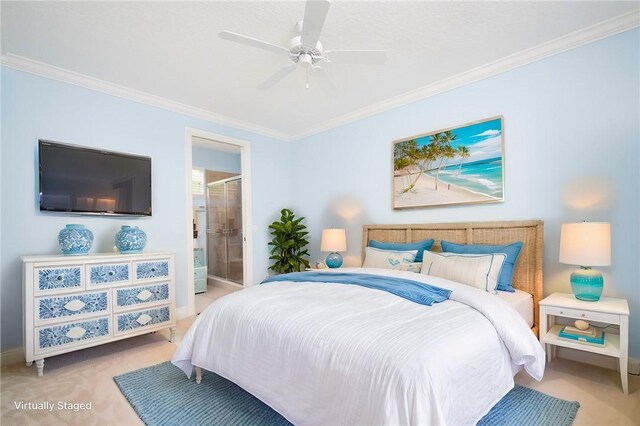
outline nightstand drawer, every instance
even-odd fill
[[[566,308],[562,308],[549,306],[545,308],[547,314],[578,319],[583,319],[589,321],[603,322],[613,324],[619,324],[619,315],[606,313],[582,310]]]

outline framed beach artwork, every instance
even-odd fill
[[[504,153],[503,116],[498,116],[453,128],[441,130],[393,142],[393,209],[499,202],[504,201]]]

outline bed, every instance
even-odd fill
[[[449,299],[427,307],[385,292],[357,286],[332,283],[331,275],[338,271],[326,271],[326,283],[280,281],[252,287],[219,299],[197,317],[171,361],[190,377],[195,367],[198,382],[201,378],[201,369],[212,371],[234,382],[260,399],[295,424],[474,424],[513,387],[513,376],[522,368],[539,381],[544,371],[544,353],[535,336],[538,316],[535,308],[530,322],[503,298],[453,281],[413,272],[341,267],[340,274],[366,274],[387,279],[410,280],[449,291]],[[512,222],[400,225],[364,225],[363,230],[363,254],[368,241],[411,242],[433,237],[436,241],[432,250],[439,250],[441,240],[463,243],[502,244],[518,240],[524,243],[514,274],[514,287],[531,295],[531,301],[536,308],[542,291],[542,221],[520,221]]]

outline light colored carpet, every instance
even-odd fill
[[[197,384],[194,378],[186,379],[182,371],[168,361],[163,363],[138,370],[114,377],[115,382],[144,423],[151,426],[174,425],[203,425],[207,424],[231,426],[292,426],[287,420],[260,400],[232,382],[208,371],[203,372],[202,383]],[[529,388],[517,385],[492,408],[490,412],[478,422],[478,426],[513,425],[542,426],[568,426],[572,424],[579,407],[578,403],[559,399]],[[170,400],[174,401],[173,406],[165,403]]]
[[[178,322],[177,344],[167,342],[168,335],[166,331],[141,336],[47,359],[45,363],[45,375],[37,378],[35,366],[28,368],[23,364],[2,367],[0,382],[1,407],[0,424],[5,425],[39,424],[72,425],[138,425],[142,423],[114,382],[114,376],[169,360],[195,316]],[[581,403],[574,425],[640,425],[640,376],[629,376],[630,395],[626,396],[621,391],[619,374],[613,371],[556,358],[547,368],[544,379],[540,384],[521,372],[516,379],[517,383],[565,400],[575,400]],[[91,410],[73,412],[55,409],[50,412],[39,410],[17,410],[14,403],[21,402],[44,402],[91,403]]]

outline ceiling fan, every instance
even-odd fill
[[[273,86],[295,70],[299,66],[304,67],[306,76],[306,88],[309,88],[309,74],[311,69],[313,76],[317,76],[320,84],[335,91],[335,88],[324,70],[319,64],[323,63],[372,64],[385,63],[387,53],[383,50],[324,50],[319,40],[330,5],[330,0],[307,0],[303,20],[297,23],[296,27],[300,35],[296,36],[289,41],[288,47],[278,45],[251,37],[228,31],[221,31],[218,36],[223,39],[263,49],[282,54],[287,54],[293,64],[285,67],[274,74],[257,87],[264,90]]]

